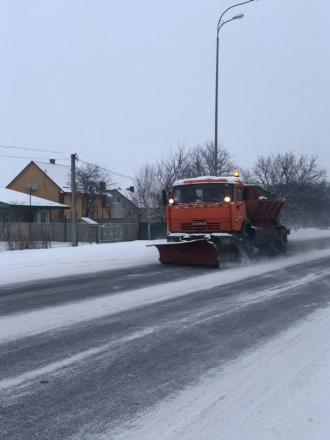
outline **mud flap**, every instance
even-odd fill
[[[160,257],[159,259],[162,264],[174,264],[198,266],[215,267],[219,267],[219,256],[215,244],[205,239],[199,239],[195,240],[151,245],[149,246],[154,246],[158,249]]]

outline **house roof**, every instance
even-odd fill
[[[36,161],[32,161],[60,188],[64,192],[71,192],[71,187],[70,183],[71,173],[70,167],[66,165],[55,164]]]
[[[0,188],[0,207],[21,206],[28,206],[44,208],[63,208],[61,209],[69,208],[69,206],[58,203],[45,199],[31,195],[31,204],[30,201],[30,195],[25,193],[19,192],[11,189],[5,188]]]
[[[118,193],[125,198],[134,205],[137,206],[135,202],[132,199],[132,195],[133,193],[131,191],[122,189],[123,188],[113,188],[107,191],[110,192],[116,192]]]

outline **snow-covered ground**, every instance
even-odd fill
[[[317,311],[263,345],[242,353],[236,361],[232,361],[200,378],[199,382],[191,385],[144,413],[140,414],[139,418],[117,432],[110,432],[92,438],[126,440],[267,440],[283,439],[288,440],[325,440],[329,438],[330,384],[330,341],[329,337],[330,307]],[[296,243],[310,240],[310,249],[283,257],[217,270],[190,278],[141,288],[98,297],[5,315],[0,318],[0,345],[49,331],[54,332],[69,326],[108,316],[137,307],[191,294],[235,281],[240,281],[299,264],[330,257],[330,248],[318,250],[316,245],[313,251],[313,241],[330,239],[330,230],[306,230],[293,232],[291,240]],[[91,277],[99,270],[119,268],[157,263],[158,253],[155,248],[145,246],[151,242],[132,242],[81,246],[77,248],[59,247],[46,250],[0,252],[0,285],[39,279],[91,272]],[[231,306],[240,310],[262,302],[289,290],[311,283],[315,286],[328,278],[329,270],[324,265],[323,269],[294,278],[279,281],[276,287],[256,288],[247,297],[246,292],[237,292]],[[0,380],[0,392],[16,387],[93,357],[113,347],[106,343],[54,361]],[[150,326],[132,333],[129,337],[133,340],[157,331],[157,327]],[[219,309],[219,316],[226,312]]]
[[[89,273],[106,270],[117,269],[156,263],[158,262],[158,252],[155,247],[146,247],[154,242],[150,241],[134,241],[132,242],[125,242],[95,245],[97,244],[80,246],[77,248],[72,248],[66,243],[61,244],[57,243],[54,247],[47,249],[16,251],[6,251],[0,252],[0,285],[52,278]],[[330,230],[307,229],[305,230],[292,231],[289,241],[296,244],[300,242],[310,241],[311,245],[313,240],[328,239],[330,247]],[[158,243],[163,240],[157,240]]]
[[[25,336],[30,336],[67,326],[125,311],[138,306],[147,305],[227,284],[234,281],[239,281],[270,272],[321,258],[330,257],[330,249],[313,251],[284,258],[273,259],[255,264],[249,264],[220,271],[216,271],[195,277],[158,285],[147,287],[121,292],[115,295],[104,296],[51,307],[39,310],[33,310],[23,314],[11,315],[0,318],[0,342],[7,342]],[[287,283],[281,284],[275,289],[256,291],[254,296],[249,298],[249,304],[257,302],[271,296],[278,295],[282,290],[286,290],[290,287],[298,287],[308,282],[320,280],[328,275],[328,271],[310,275],[293,282],[293,285]],[[246,302],[244,294],[241,301]],[[237,301],[241,300],[238,295]]]
[[[305,229],[291,230],[291,234],[289,236],[288,240],[291,241],[311,240],[315,240],[325,238],[330,238],[330,229],[321,229],[307,228],[309,229]]]
[[[329,421],[330,407],[330,340],[329,335],[330,307],[312,314],[309,318],[261,347],[241,357],[235,362],[227,364],[222,371],[214,371],[201,379],[199,383],[181,392],[173,398],[162,402],[150,412],[141,416],[127,429],[110,437],[117,440],[275,440],[325,440],[330,438],[330,425]],[[110,438],[108,433],[97,440],[105,440]]]
[[[158,259],[158,251],[153,247],[146,247],[152,242],[146,241],[133,241],[95,245],[97,244],[86,245],[73,248],[67,245],[63,246],[56,245],[49,249],[43,249],[16,251],[8,251],[0,252],[0,285],[10,283],[16,283],[35,280],[82,274],[99,271],[124,268],[138,265],[157,263]]]

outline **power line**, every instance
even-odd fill
[[[10,145],[12,146],[0,144],[0,148],[7,149],[14,149],[28,151],[35,151],[49,153],[62,155],[61,156],[64,158],[65,156],[63,152],[39,148],[37,147],[32,147],[20,146]]]
[[[15,149],[27,151],[35,151],[48,153],[57,154],[61,155],[65,160],[69,160],[69,156],[65,157],[65,153],[64,153],[60,151],[51,150],[39,147],[30,147],[22,146],[10,145],[6,145],[0,144],[0,148],[7,149]],[[132,163],[124,161],[120,161],[100,156],[98,156],[83,154],[79,153],[79,156],[88,157],[100,160],[105,160],[105,161],[121,163],[126,164],[133,165]]]
[[[6,155],[0,154],[0,157],[5,158],[23,159],[30,160],[44,160],[47,158],[43,157],[36,157],[26,156],[10,155]]]
[[[117,176],[131,180],[133,180],[135,179],[131,176],[129,176],[112,171],[114,170],[103,168],[105,167],[100,166],[97,164],[85,161],[81,159],[79,159],[80,161],[81,162],[88,165],[96,166],[103,170],[107,172],[109,172]]]
[[[0,148],[11,150],[15,149],[19,150],[30,151],[35,151],[47,153],[58,154],[62,156],[63,160],[70,160],[66,158],[64,153],[60,151],[51,150],[35,147],[16,146],[12,145],[11,146],[7,145],[0,144]],[[80,159],[81,162],[90,165],[97,166],[101,169],[107,172],[111,172],[114,175],[131,180],[135,179],[131,176],[130,176],[115,172],[111,169],[107,169],[98,165],[94,163],[88,162]],[[23,159],[32,160],[39,160],[46,159],[43,157],[32,157],[13,155],[1,155],[0,153],[0,157],[7,158]],[[102,160],[106,160],[110,162],[111,160],[107,158],[94,156],[90,156],[83,154],[81,156],[92,157],[97,158]],[[78,153],[79,157],[81,155]]]
[[[90,158],[94,159],[107,161],[110,162],[115,162],[130,165],[136,165],[131,162],[122,161],[113,159],[105,158],[107,157],[98,156],[83,154],[79,154],[79,156]]]
[[[80,159],[80,162],[90,165],[94,166],[98,166],[99,168],[116,176],[131,180],[135,179],[131,176],[126,175],[116,172],[111,169],[107,169],[97,164],[90,162],[85,161]],[[2,158],[18,159],[31,160],[44,160],[47,158],[43,157],[34,157],[28,156],[10,155],[6,155],[0,154],[1,159]],[[64,159],[65,161],[69,159]]]

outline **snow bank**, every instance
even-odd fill
[[[125,242],[106,244],[80,246],[76,248],[70,247],[59,247],[46,249],[0,252],[0,285],[52,278],[85,273],[107,270],[123,268],[131,266],[150,264],[158,262],[158,252],[155,248],[146,246],[150,241],[135,241],[133,242]]]
[[[111,438],[115,440],[222,440],[273,440],[277,439],[294,440],[324,440],[329,438],[330,425],[329,421],[330,401],[330,344],[329,333],[330,308],[316,312],[305,320],[255,351],[247,353],[236,361],[225,366],[223,371],[214,371],[203,378],[198,385],[188,388],[172,398],[162,402],[152,410],[131,423],[131,428],[116,434],[112,432],[95,437],[99,440]]]
[[[309,229],[305,229],[291,230],[291,235],[290,233],[289,240],[290,242],[294,241],[309,240],[313,240],[325,238],[330,238],[330,229],[321,229],[307,228]]]

